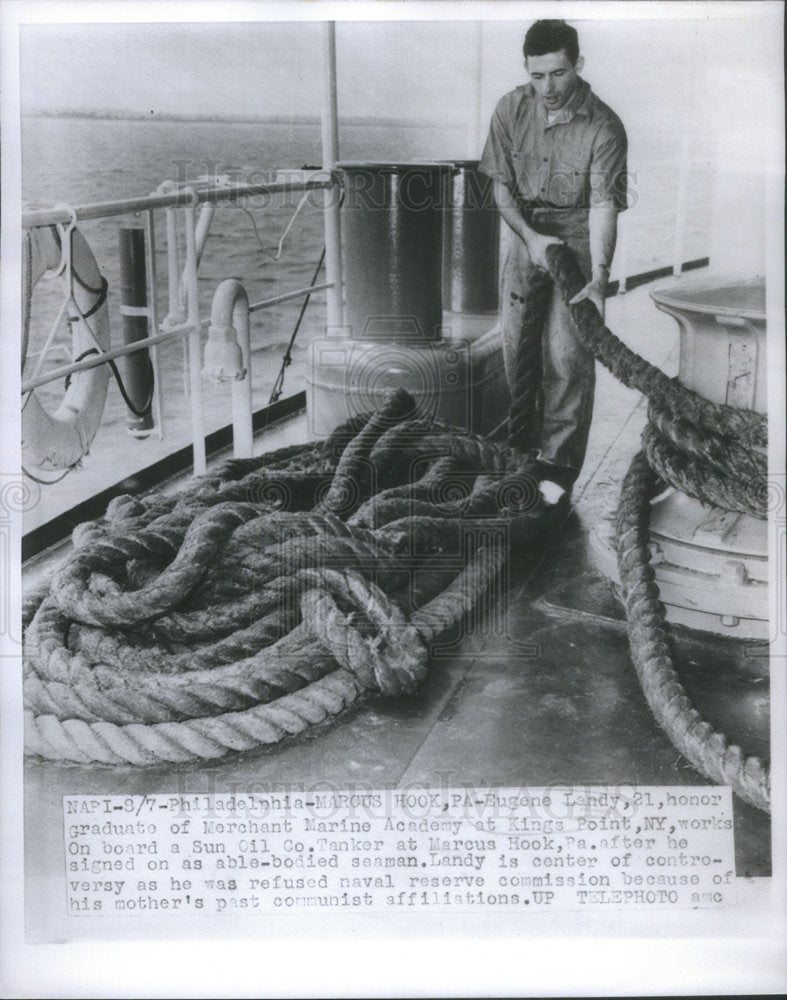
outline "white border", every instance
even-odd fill
[[[616,937],[479,940],[452,935],[448,919],[441,939],[405,941],[361,940],[364,935],[330,941],[313,940],[26,945],[22,929],[21,733],[17,718],[4,714],[1,772],[3,806],[0,851],[2,938],[0,942],[0,989],[5,996],[351,996],[572,995],[605,994],[781,993],[787,985],[784,960],[786,900],[783,856],[785,842],[785,735],[783,725],[786,687],[784,639],[772,678],[775,810],[773,822],[775,872],[769,886],[770,906],[762,906],[762,887],[755,888],[753,906],[723,917],[696,912],[697,930],[705,926],[708,937],[635,939]],[[0,2],[2,36],[3,242],[4,277],[0,305],[3,332],[2,375],[14,383],[19,368],[16,340],[4,331],[19,329],[18,273],[19,177],[17,25],[27,22],[222,21],[267,20],[528,20],[556,14],[556,4],[488,2],[311,2],[149,2],[86,0],[82,2]],[[754,10],[774,19],[774,31],[779,31],[781,5],[774,2],[592,2],[576,1],[564,13],[572,19],[749,17]],[[783,322],[783,187],[777,174],[770,189],[769,330]],[[15,392],[5,392],[2,398],[2,468],[14,468],[8,444],[19,440],[19,417]],[[771,426],[782,429],[785,409],[783,343],[771,345],[783,355],[771,358]],[[20,684],[15,662],[4,658],[0,675],[2,704],[19,704]],[[772,551],[772,584],[784,575],[784,552]],[[784,439],[774,433],[771,459],[783,469]],[[772,162],[782,163],[783,144],[777,145]],[[774,600],[783,591],[772,585]],[[384,934],[384,919],[374,925]]]

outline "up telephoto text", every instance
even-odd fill
[[[735,887],[732,811],[729,789],[637,789],[625,793],[586,789],[522,794],[507,790],[344,793],[304,795],[240,795],[68,796],[63,799],[67,906],[69,915],[155,913],[200,914],[423,909],[433,912],[482,907],[511,910],[629,907],[715,907],[733,904]]]

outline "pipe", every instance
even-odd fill
[[[300,298],[308,297],[321,291],[330,289],[334,286],[329,282],[323,282],[280,294],[257,302],[250,305],[250,312],[254,312],[287,302]]]
[[[149,315],[151,329],[155,331],[159,330],[159,319],[157,299],[156,232],[154,210],[148,210],[145,214],[145,226],[147,242],[146,273],[147,285],[150,290]],[[153,366],[154,392],[154,423],[157,430],[159,439],[163,440],[165,436],[163,396],[159,351],[158,344],[152,344],[150,352]]]
[[[198,271],[200,266],[210,232],[210,229],[215,212],[215,204],[206,202],[201,205],[195,228],[195,242],[196,264]],[[184,269],[180,281],[180,288],[181,298],[185,299],[187,278],[186,270]]]
[[[197,270],[196,231],[196,215],[195,202],[184,208],[186,243],[186,259],[184,271],[186,279],[186,305],[189,328],[187,336],[191,417],[194,470],[195,475],[205,474],[207,468],[206,459],[203,398],[200,360],[201,346],[201,324],[199,316],[199,291]]]
[[[176,326],[185,322],[185,312],[183,306],[183,295],[180,283],[180,257],[178,240],[176,208],[168,207],[166,211],[168,286],[168,312],[162,324],[164,328]]]
[[[205,349],[203,376],[219,381],[232,381],[232,403],[233,453],[235,458],[247,458],[252,456],[252,409],[250,323],[249,302],[245,287],[235,279],[227,279],[220,284],[214,295],[207,343]]]
[[[136,226],[119,228],[120,287],[123,343],[128,344],[147,339],[149,332],[149,318],[147,288],[147,272],[144,229]],[[123,381],[130,404],[126,420],[128,432],[133,436],[145,438],[153,426],[151,405],[153,397],[153,371],[147,349],[142,349],[125,358],[123,364]]]
[[[209,202],[204,202],[201,207],[196,227],[196,244],[197,260],[198,268],[201,263],[215,211],[215,203]]]
[[[339,187],[334,179],[332,186],[325,190],[323,198],[326,254],[325,258],[326,280],[333,287],[328,290],[326,320],[329,331],[338,332],[343,326],[343,292]],[[321,120],[322,160],[323,171],[330,172],[332,177],[339,157],[335,22],[327,22],[324,27],[323,50],[323,87]]]

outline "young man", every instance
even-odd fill
[[[626,208],[626,133],[617,115],[594,95],[580,75],[583,66],[576,30],[560,20],[544,20],[534,23],[524,38],[524,62],[531,82],[504,95],[495,108],[480,167],[492,180],[497,206],[507,225],[501,281],[501,321],[506,372],[511,388],[517,349],[523,329],[526,295],[534,282],[543,283],[547,245],[564,241],[574,253],[588,283],[574,301],[589,297],[604,315],[604,298],[617,236],[617,213]],[[592,414],[595,379],[594,359],[580,343],[570,312],[553,285],[550,307],[541,342],[540,440],[539,465],[542,495],[549,505],[569,492],[583,464]]]

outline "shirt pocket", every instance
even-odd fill
[[[588,165],[586,159],[580,156],[568,154],[562,154],[551,169],[548,183],[549,191],[547,198],[550,203],[564,207],[577,207],[584,208],[588,207],[587,200]]]
[[[540,181],[537,158],[534,154],[521,150],[514,150],[512,154],[512,166],[517,182],[517,186],[520,196],[527,200],[535,200],[539,195]]]

